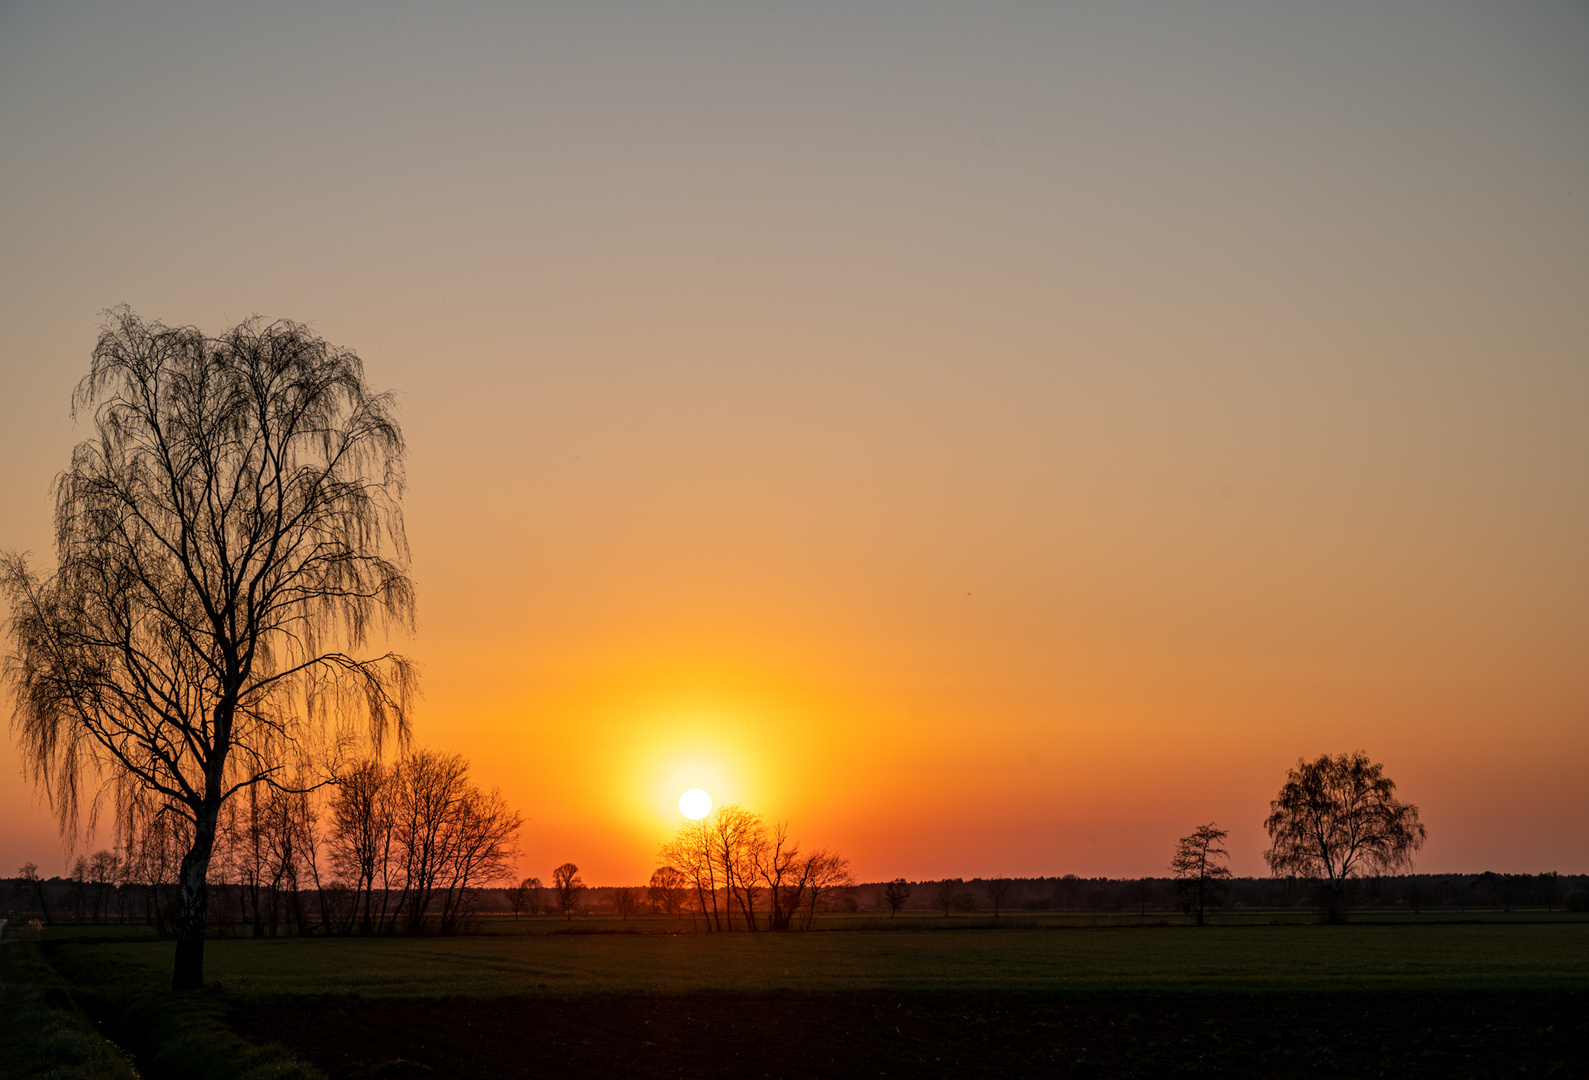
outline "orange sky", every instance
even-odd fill
[[[421,742],[462,753],[526,815],[524,873],[575,860],[595,884],[642,881],[687,786],[744,803],[850,855],[861,877],[1163,873],[1175,838],[1209,819],[1229,827],[1236,871],[1260,873],[1266,803],[1297,756],[1362,748],[1384,763],[1431,829],[1421,870],[1589,871],[1589,504],[1589,16],[1580,5],[1331,5],[1328,12],[1226,5],[802,5],[797,13],[702,4],[344,7],[131,3],[82,17],[42,3],[0,9],[0,336],[0,546],[49,555],[49,482],[83,432],[66,414],[102,309],[125,300],[144,316],[216,329],[252,313],[296,318],[364,356],[372,383],[399,390],[410,451],[408,522],[420,592]],[[0,866],[64,864],[54,831],[7,743],[0,747]]]

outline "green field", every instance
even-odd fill
[[[873,929],[785,934],[555,934],[562,926],[549,920],[520,924],[518,933],[447,938],[345,939],[295,938],[221,938],[207,945],[207,979],[223,983],[229,996],[270,1000],[329,995],[369,998],[471,998],[718,994],[765,995],[1010,993],[1025,994],[1577,990],[1589,990],[1589,920],[1567,916],[1486,921],[1395,921],[1337,926],[1252,922],[1197,928],[1178,926],[1042,926],[919,931]],[[49,950],[57,967],[80,986],[127,992],[161,988],[168,979],[173,947],[168,941],[61,939]],[[620,928],[623,924],[586,922],[583,927]]]

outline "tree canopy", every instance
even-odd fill
[[[1382,764],[1372,763],[1363,751],[1322,757],[1312,762],[1301,760],[1291,769],[1265,823],[1272,844],[1265,856],[1273,874],[1314,879],[1323,885],[1329,918],[1338,919],[1345,908],[1345,883],[1353,876],[1411,870],[1414,855],[1427,838],[1416,806],[1399,801]]]

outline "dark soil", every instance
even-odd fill
[[[1024,998],[985,996],[521,999],[483,1002],[368,1002],[340,999],[233,1010],[231,1024],[248,1039],[281,1042],[340,1080],[387,1078],[715,1077],[752,1078],[1085,1076],[1090,1077],[1392,1077],[1589,1076],[1589,993],[1460,994],[1456,993]]]

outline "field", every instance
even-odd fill
[[[826,931],[778,935],[680,933],[661,920],[502,923],[492,935],[420,939],[220,938],[208,944],[207,975],[220,984],[201,1004],[250,1041],[282,1043],[332,1076],[618,1076],[641,1070],[667,1075],[1086,1075],[1213,1074],[1224,1075],[1583,1075],[1589,1047],[1589,921],[1578,915],[1497,915],[1461,919],[1398,917],[1337,926],[1245,917],[1201,929],[1179,925],[1118,925],[1099,919],[837,921]],[[171,960],[171,943],[106,928],[93,932],[52,931],[40,945],[57,972],[107,1017],[161,995]]]

